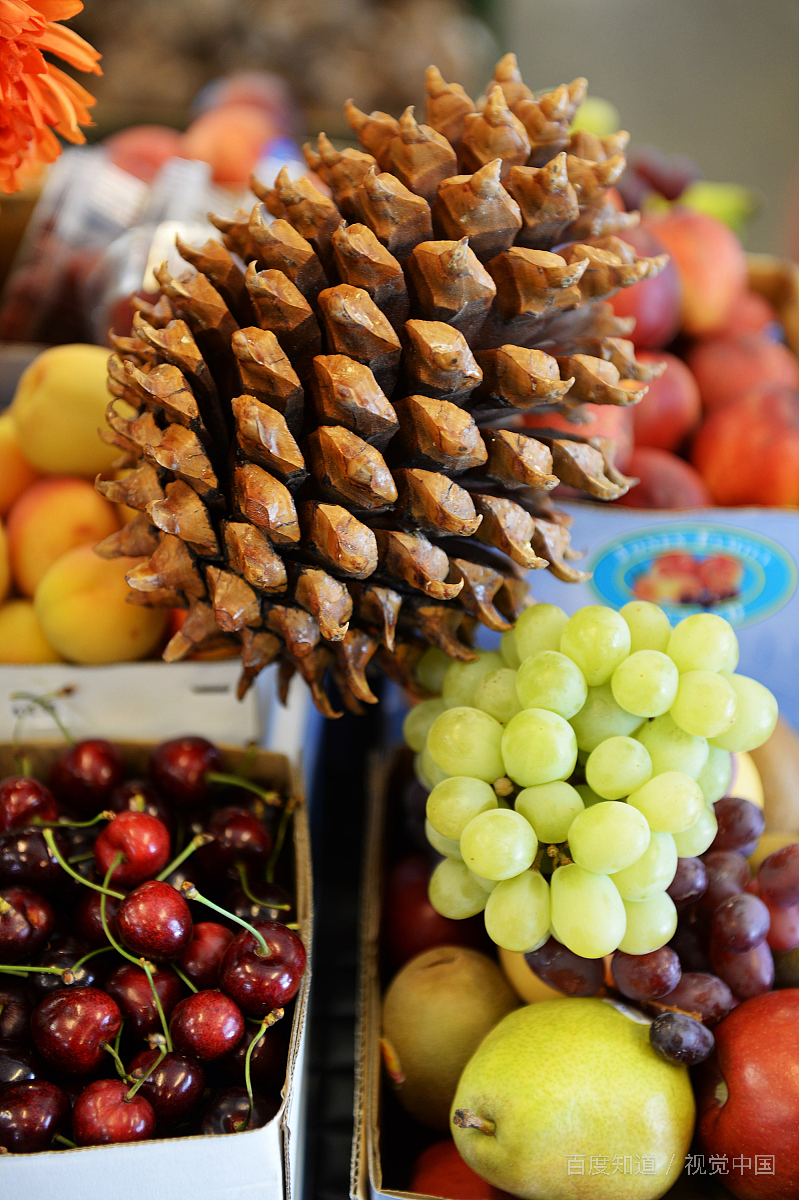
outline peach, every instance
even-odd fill
[[[722,336],[699,341],[688,351],[687,362],[696,379],[705,411],[710,412],[745,395],[761,385],[772,385],[793,388],[799,387],[799,361],[783,344],[771,340],[761,333],[749,333],[734,337]]]
[[[145,658],[157,649],[167,630],[168,615],[166,611],[127,603],[128,587],[124,576],[142,559],[124,558],[105,560],[95,555],[90,545],[81,545],[67,551],[51,566],[38,585],[34,599],[35,610],[45,636],[59,654],[69,661],[85,664],[104,664]]]
[[[609,299],[615,312],[619,317],[634,317],[636,323],[630,337],[636,347],[655,348],[668,345],[678,332],[681,319],[681,295],[679,278],[674,264],[670,262],[658,275],[622,289]],[[623,233],[622,240],[632,246],[640,256],[654,257],[667,252],[666,247],[646,224]]]
[[[682,360],[667,352],[639,350],[636,356],[640,362],[666,362],[666,369],[663,374],[649,383],[647,395],[631,409],[635,444],[674,451],[701,420],[701,406],[699,389],[692,373]]]
[[[15,503],[8,517],[7,528],[10,564],[16,587],[23,595],[32,597],[39,582],[51,565],[64,553],[73,547],[86,543],[95,544],[121,527],[116,507],[97,493],[90,482],[76,477],[63,476],[41,479],[28,488]]]
[[[230,184],[245,184],[254,169],[264,145],[279,135],[280,131],[271,115],[263,109],[249,104],[235,103],[207,111],[198,117],[189,127],[183,137],[180,153],[184,157],[202,160],[210,164],[215,182]]]
[[[675,264],[682,288],[682,325],[684,332],[692,336],[701,336],[721,330],[728,320],[738,297],[746,288],[748,273],[746,256],[740,241],[727,225],[713,217],[676,206],[666,216],[649,218],[645,224],[665,246]]]
[[[49,643],[45,637],[31,601],[24,599],[13,599],[0,606],[0,663],[49,663],[63,661],[59,655]]]
[[[8,545],[6,533],[0,521],[0,601],[4,600],[10,589],[11,575],[8,551]]]
[[[707,507],[713,504],[711,495],[701,475],[691,465],[667,450],[642,446],[633,451],[628,469],[629,474],[640,479],[640,483],[615,502],[632,508],[659,509],[687,509]]]
[[[150,183],[164,163],[169,159],[181,155],[182,136],[180,132],[169,127],[157,125],[140,125],[124,129],[106,139],[105,143],[111,163],[146,183]]]
[[[692,461],[702,476],[716,503],[723,505],[799,506],[799,390],[774,387],[758,390],[715,410],[706,419],[695,439],[692,450]]]
[[[105,410],[111,398],[106,385],[108,349],[87,344],[67,344],[52,347],[40,354],[21,375],[10,410],[20,447],[27,461],[42,474],[73,474],[93,479],[98,472],[109,468],[119,455],[118,447],[107,445],[100,440],[98,431],[105,428]]]
[[[612,439],[616,445],[615,464],[622,472],[626,472],[633,446],[633,406],[602,405],[587,403],[584,407],[589,420],[582,424],[574,424],[558,413],[550,413],[538,415],[533,411],[524,414],[524,425],[532,429],[536,428],[558,430],[583,436],[598,436]]]
[[[16,499],[29,485],[39,478],[39,474],[26,460],[19,446],[14,424],[10,414],[6,412],[0,415],[0,516],[5,516]]]
[[[777,337],[781,328],[780,316],[772,305],[761,295],[752,291],[747,291],[738,295],[726,324],[721,332],[726,337],[734,337],[748,333],[763,333],[768,336]]]

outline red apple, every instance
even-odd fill
[[[483,914],[463,920],[449,920],[436,912],[428,899],[428,883],[432,868],[431,862],[423,855],[413,855],[398,862],[389,873],[385,892],[384,925],[385,944],[392,968],[396,969],[424,950],[441,945],[469,946],[478,949],[488,949]]]
[[[700,1075],[697,1090],[699,1143],[705,1155],[726,1156],[728,1173],[720,1181],[740,1200],[792,1200],[799,1195],[799,989],[787,989],[768,993],[743,1002],[713,1029],[717,1050]]]
[[[485,1181],[471,1169],[461,1157],[452,1139],[447,1139],[429,1146],[419,1157],[414,1165],[409,1191],[429,1196],[441,1197],[447,1200],[503,1200],[509,1195]]]
[[[704,411],[710,412],[745,395],[764,384],[799,389],[799,361],[787,347],[761,333],[747,333],[735,337],[723,336],[697,341],[688,353],[687,362],[697,382]]]
[[[758,390],[711,413],[698,432],[692,448],[692,461],[706,483],[715,503],[725,505],[799,506],[799,390],[773,387]]]
[[[729,319],[738,296],[745,290],[748,274],[746,255],[739,240],[727,225],[713,217],[676,206],[666,216],[649,218],[645,225],[661,240],[674,262],[682,287],[682,325],[684,332],[692,336],[700,336],[721,330]]]
[[[701,405],[698,386],[692,373],[682,360],[664,351],[639,350],[636,357],[641,362],[666,362],[666,371],[648,384],[648,391],[641,402],[631,409],[634,434],[636,445],[674,451],[696,427],[701,419]]]
[[[636,406],[603,405],[587,403],[583,406],[588,418],[584,424],[574,424],[558,413],[538,415],[533,412],[524,413],[523,423],[526,427],[561,430],[567,433],[576,433],[582,436],[597,436],[612,439],[616,448],[614,461],[617,468],[623,472],[627,471],[633,447],[633,425]],[[652,359],[657,360],[659,355],[651,355]]]
[[[650,447],[634,448],[628,468],[629,474],[641,480],[615,503],[628,507],[652,509],[687,509],[708,507],[714,503],[710,493],[700,474],[692,466],[669,451]]]
[[[616,314],[621,317],[635,317],[636,323],[630,337],[636,347],[655,348],[668,345],[678,332],[681,318],[681,299],[679,278],[675,267],[671,262],[656,276],[622,289],[609,299]],[[651,257],[667,252],[667,248],[645,221],[638,227],[624,232],[621,239],[632,246],[639,255]]]
[[[781,332],[781,323],[778,313],[766,299],[756,292],[748,291],[738,294],[727,322],[721,332],[726,338],[748,333],[762,333],[774,340],[778,340]]]

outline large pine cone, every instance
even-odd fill
[[[525,412],[559,411],[579,419],[582,402],[628,405],[640,400],[655,369],[636,363],[626,324],[602,300],[662,268],[663,260],[640,258],[616,236],[638,218],[618,211],[606,194],[623,169],[626,133],[602,139],[568,130],[586,89],[583,79],[536,98],[522,82],[512,54],[502,60],[480,109],[432,66],[427,73],[427,124],[418,125],[410,108],[399,119],[347,105],[347,115],[365,150],[336,151],[323,133],[305,155],[334,197],[282,172],[271,190],[252,182],[261,203],[231,221],[215,220],[223,241],[177,248],[194,270],[176,279],[162,266],[158,303],[136,302],[132,338],[114,338],[110,391],[136,409],[132,418],[110,403],[106,438],[122,448],[129,472],[96,482],[104,496],[140,510],[133,522],[100,545],[101,554],[149,556],[127,575],[134,602],[188,608],[185,622],[163,654],[171,662],[224,639],[239,645],[244,668],[240,694],[265,665],[279,659],[283,688],[296,669],[306,679],[321,710],[333,716],[322,682],[330,669],[348,706],[375,701],[365,671],[373,656],[393,678],[410,685],[416,659],[431,644],[464,661],[475,657],[468,640],[476,621],[504,631],[527,601],[524,572],[547,567],[566,582],[583,579],[569,547],[568,521],[547,499],[558,480],[600,499],[614,499],[630,485],[613,467],[611,447],[600,439],[524,428]]]

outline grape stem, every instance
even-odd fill
[[[555,866],[563,866],[571,864],[573,861],[559,846],[554,844],[548,846],[546,851],[547,855],[553,859]]]
[[[470,1110],[464,1109],[457,1109],[452,1116],[452,1123],[461,1128],[473,1128],[489,1136],[494,1136],[496,1128],[495,1122],[481,1117]]]

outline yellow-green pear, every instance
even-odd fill
[[[663,1061],[649,1045],[649,1020],[634,1010],[604,1000],[563,998],[531,1004],[508,1015],[487,1035],[461,1074],[451,1112],[451,1128],[459,1152],[471,1168],[492,1184],[526,1200],[658,1200],[681,1174],[694,1129],[695,1105],[687,1069]]]

